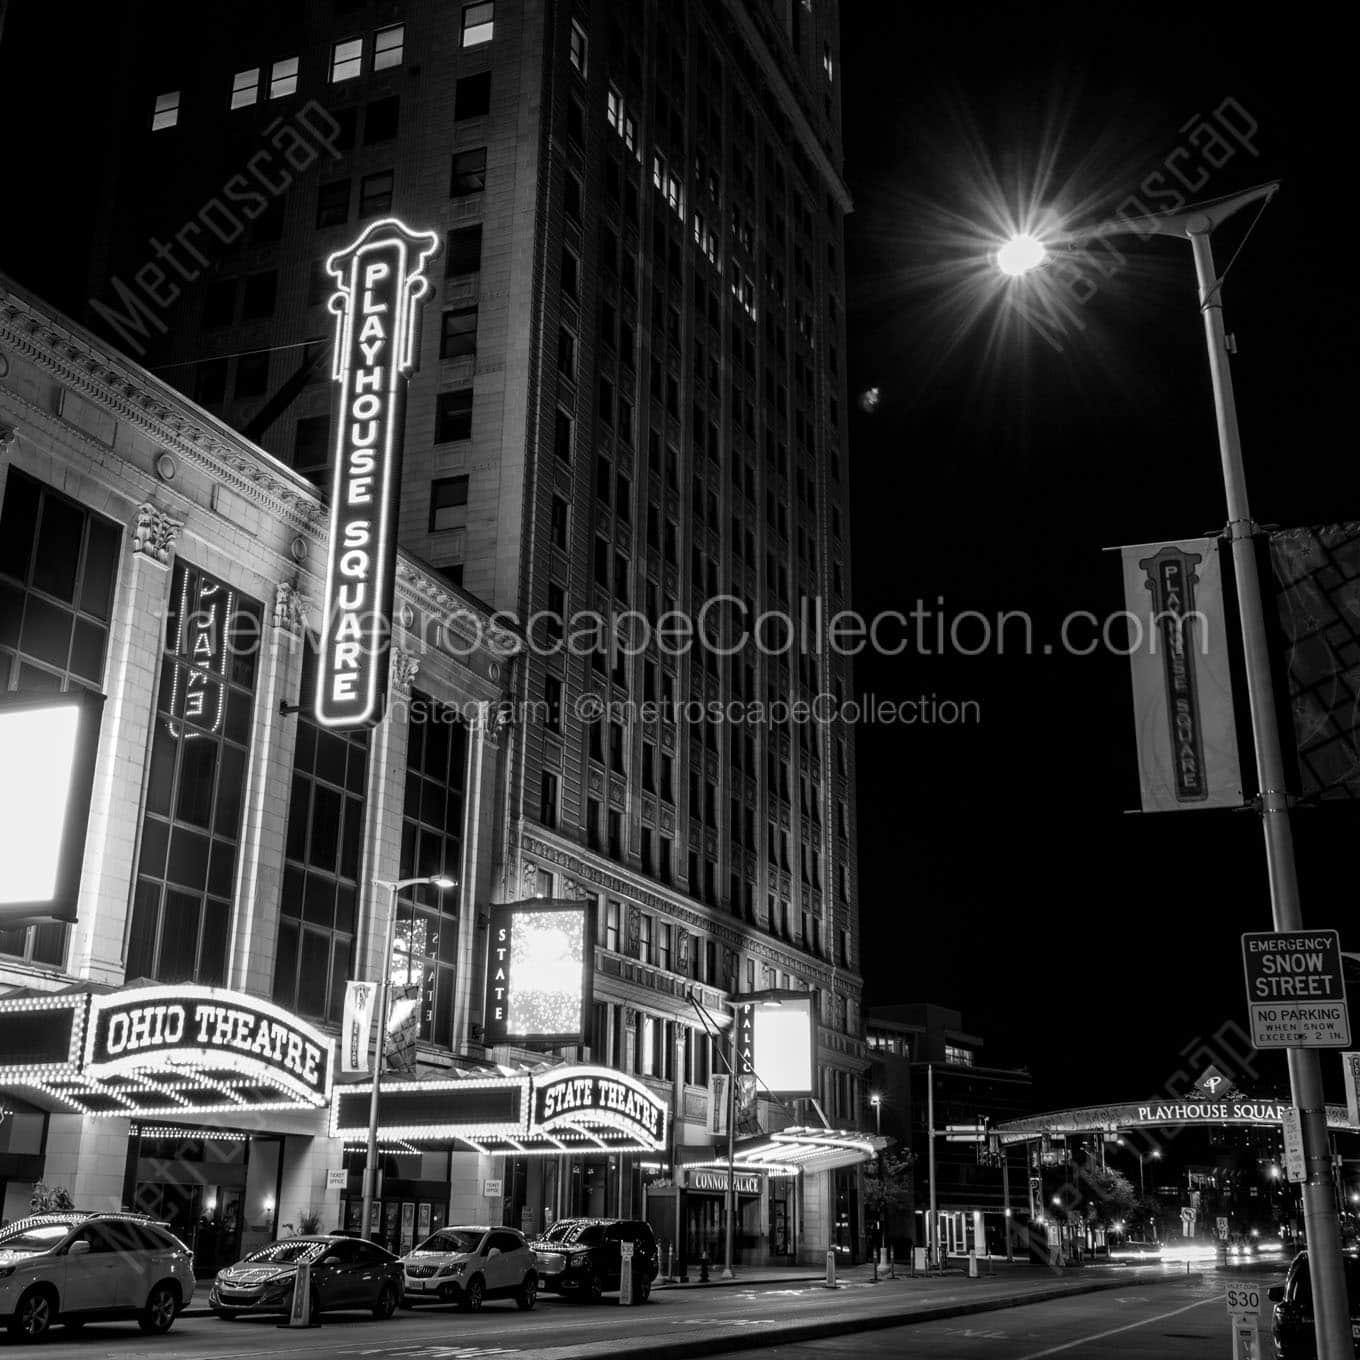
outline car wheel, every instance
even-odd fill
[[[485,1294],[485,1286],[481,1277],[473,1277],[467,1284],[459,1301],[459,1310],[466,1312],[480,1312]]]
[[[373,1317],[378,1320],[385,1320],[389,1318],[396,1312],[398,1301],[394,1287],[390,1283],[384,1285],[379,1294],[372,1311]]]
[[[154,1286],[138,1319],[140,1329],[147,1334],[163,1334],[169,1331],[177,1315],[179,1298],[176,1288],[170,1283],[162,1282]]]
[[[538,1290],[537,1276],[531,1271],[525,1278],[515,1298],[517,1307],[523,1311],[530,1311],[535,1307]]]
[[[48,1289],[37,1287],[29,1290],[20,1298],[19,1303],[9,1323],[9,1332],[16,1338],[35,1341],[46,1335],[55,1318],[55,1297]]]
[[[646,1274],[638,1276],[634,1283],[634,1298],[636,1303],[644,1303],[648,1301],[651,1290],[651,1280]]]

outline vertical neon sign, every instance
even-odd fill
[[[400,489],[406,388],[417,357],[419,304],[430,289],[423,270],[440,245],[434,232],[416,233],[394,218],[372,223],[352,246],[329,257],[326,267],[338,286],[328,305],[336,318],[332,377],[341,385],[332,482],[330,540],[314,709],[317,722],[329,728],[369,727],[382,720],[385,706],[396,556],[396,514]]]

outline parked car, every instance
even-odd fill
[[[1317,1356],[1311,1282],[1308,1266],[1308,1252],[1299,1251],[1290,1264],[1284,1284],[1270,1287],[1267,1297],[1274,1305],[1272,1332],[1277,1360],[1298,1360]],[[1352,1254],[1343,1257],[1349,1300],[1350,1327],[1356,1353],[1360,1356],[1360,1262]]]
[[[192,1299],[195,1283],[191,1250],[164,1225],[146,1215],[90,1212],[58,1212],[33,1215],[0,1228],[0,1314],[14,1337],[32,1341],[42,1338],[55,1322],[73,1331],[88,1321],[135,1318],[143,1332],[156,1335],[169,1330],[178,1314]]]
[[[230,1320],[246,1313],[289,1313],[300,1263],[310,1265],[309,1319],[314,1320],[322,1312],[336,1310],[368,1310],[379,1320],[391,1318],[402,1301],[403,1275],[400,1259],[380,1245],[340,1234],[297,1236],[276,1241],[250,1252],[237,1263],[219,1271],[209,1294],[209,1305],[220,1318]]]
[[[559,1220],[545,1236],[532,1244],[536,1255],[540,1289],[597,1302],[604,1293],[621,1289],[622,1243],[633,1243],[632,1263],[634,1299],[645,1303],[659,1268],[657,1244],[650,1225],[640,1220],[582,1218]]]
[[[403,1258],[406,1306],[423,1302],[454,1304],[464,1311],[478,1311],[486,1299],[513,1298],[518,1308],[530,1311],[535,1305],[539,1284],[535,1256],[522,1232],[508,1227],[450,1226],[439,1229]]]

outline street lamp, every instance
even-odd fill
[[[386,887],[389,891],[389,906],[384,949],[380,960],[376,1001],[377,1029],[375,1058],[371,1091],[362,1208],[361,1237],[369,1241],[377,1184],[377,1136],[379,1117],[379,1088],[385,1053],[385,1036],[389,980],[394,942],[397,896],[401,890],[426,883],[444,892],[455,887],[455,880],[445,875],[433,875],[408,878],[395,881],[373,880],[373,887]]]
[[[1231,544],[1254,746],[1274,931],[1299,931],[1303,927],[1265,616],[1254,543],[1256,528],[1249,509],[1222,305],[1222,278],[1216,274],[1210,240],[1212,231],[1247,205],[1268,202],[1280,185],[1272,181],[1237,194],[1190,205],[1179,211],[1110,222],[1056,238],[1064,244],[1118,235],[1187,237],[1191,245],[1207,348],[1228,516],[1226,532]],[[1302,1192],[1320,1360],[1341,1360],[1354,1354],[1318,1051],[1294,1046],[1287,1050],[1293,1104],[1299,1115],[1308,1174]],[[1018,236],[1001,247],[996,256],[997,267],[1015,277],[1041,265],[1045,256]]]
[[[735,1180],[735,1142],[737,1027],[736,1007],[729,1001],[728,1008],[733,1011],[730,1041],[730,1056],[717,1044],[717,1051],[728,1071],[728,1095],[727,1128],[728,1138],[727,1161],[727,1185],[725,1199],[725,1236],[724,1265],[721,1275],[723,1279],[734,1279],[733,1265],[734,1251],[734,1222],[736,1203]],[[686,997],[711,1035],[715,1034],[717,1026],[716,1021],[694,994],[693,987],[686,990]]]
[[[878,1251],[880,1264],[886,1265],[887,1246],[884,1240],[885,1232],[886,1187],[884,1179],[884,1164],[883,1149],[880,1142],[876,1154],[878,1177],[878,1222],[879,1236]],[[872,1092],[869,1099],[875,1115],[876,1136],[881,1140],[882,1093]]]

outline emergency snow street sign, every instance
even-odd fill
[[[1348,1048],[1351,1042],[1338,932],[1332,930],[1244,933],[1242,942],[1252,1040],[1256,1048],[1306,1047],[1315,1048]]]

